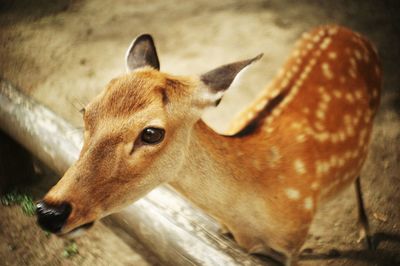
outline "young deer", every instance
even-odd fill
[[[224,92],[243,68],[258,60],[262,56],[222,66],[200,76],[180,77],[160,72],[156,50],[151,35],[142,35],[133,42],[127,53],[128,74],[112,80],[101,94],[86,107],[84,114],[84,143],[79,159],[37,206],[38,222],[46,230],[59,234],[66,234],[78,228],[87,228],[96,220],[118,210],[140,198],[157,186],[167,182],[193,202],[214,217],[232,234],[239,245],[249,252],[266,254],[289,265],[293,263],[306,238],[310,225],[318,207],[350,185],[355,184],[358,202],[361,230],[371,248],[371,241],[361,195],[359,173],[367,154],[373,119],[379,104],[381,81],[381,70],[376,52],[371,44],[358,34],[339,26],[323,26],[303,35],[292,55],[274,81],[236,121],[228,135],[219,135],[209,128],[200,118],[206,108],[218,105]]]

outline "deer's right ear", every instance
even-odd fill
[[[142,34],[135,39],[132,43],[128,49],[126,53],[126,66],[128,73],[136,69],[144,67],[149,66],[159,71],[160,66],[156,50],[152,36],[148,34]]]
[[[200,81],[208,88],[206,94],[208,99],[212,99],[215,103],[215,105],[218,105],[221,99],[223,94],[231,85],[234,80],[241,71],[248,66],[254,62],[258,61],[264,54],[260,54],[255,57],[250,59],[244,60],[221,66],[204,74],[200,76]]]

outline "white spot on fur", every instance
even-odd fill
[[[316,122],[315,124],[315,128],[320,131],[326,130],[325,129],[324,125],[319,122]]]
[[[264,100],[260,102],[255,106],[255,110],[258,112],[262,110],[265,106],[266,105],[266,101]]]
[[[324,94],[325,92],[325,88],[322,86],[318,87],[318,89],[319,93]]]
[[[302,128],[302,124],[297,122],[293,122],[291,125],[292,128],[297,129],[301,129]]]
[[[328,33],[329,35],[333,35],[337,34],[338,30],[339,30],[338,27],[331,27],[330,29],[329,27]]]
[[[352,94],[350,93],[346,93],[345,97],[347,101],[350,101],[348,102],[353,103],[354,102],[354,98]]]
[[[272,167],[276,167],[279,162],[281,158],[281,155],[279,150],[276,146],[272,146],[270,149],[270,155],[268,159],[269,166]]]
[[[322,99],[326,102],[329,102],[331,100],[331,96],[328,94],[326,93],[322,95]]]
[[[349,68],[348,72],[350,76],[350,77],[355,78],[357,77],[355,70],[353,68]]]
[[[356,90],[354,94],[356,99],[359,100],[362,98],[362,93],[360,89]]]
[[[266,126],[265,131],[270,134],[271,133],[274,131],[274,128],[271,127],[267,127]]]
[[[307,210],[312,210],[313,206],[314,202],[313,204],[313,199],[311,197],[307,197],[304,201],[304,208]]]
[[[320,46],[321,49],[324,50],[328,47],[331,42],[331,38],[330,37],[326,37],[322,42]]]
[[[272,115],[275,117],[280,115],[282,111],[282,109],[280,108],[276,108],[272,111]]]
[[[319,186],[319,183],[315,181],[313,183],[312,181],[311,188],[313,190],[318,190]]]
[[[290,79],[286,78],[282,81],[281,86],[283,88],[284,88],[288,85],[289,81],[289,80]]]
[[[296,136],[296,138],[297,142],[302,143],[306,141],[306,138],[304,134],[300,134]]]
[[[318,108],[323,111],[326,111],[328,106],[328,104],[326,102],[322,101],[318,103]]]
[[[316,139],[321,142],[325,142],[327,139],[328,141],[329,135],[327,132],[324,132],[316,135]]]
[[[346,131],[349,136],[353,136],[354,134],[354,128],[350,125],[346,127]]]
[[[305,114],[309,114],[310,110],[308,107],[304,107],[303,110],[303,111]]]
[[[325,117],[325,112],[324,112],[321,110],[317,110],[316,113],[316,117],[320,119],[324,119]]]
[[[323,63],[321,66],[323,74],[327,79],[331,79],[333,78],[333,74],[328,63]]]
[[[334,89],[333,94],[336,98],[341,98],[342,96],[342,92],[339,90],[335,90]]]
[[[317,43],[318,41],[319,43],[319,41],[321,37],[321,36],[317,34],[317,36],[316,34],[313,38],[313,41]]]
[[[270,92],[270,97],[273,98],[277,96],[280,92],[280,90],[279,89],[275,89]]]
[[[285,69],[284,68],[280,68],[280,70],[279,70],[277,75],[279,76],[277,77],[282,77],[284,75],[285,71]]]
[[[337,58],[337,53],[335,52],[329,52],[328,55],[329,59],[332,59],[333,60]]]
[[[294,161],[294,166],[295,170],[298,174],[302,174],[301,175],[306,173],[306,169],[305,165],[303,161],[299,159],[298,159]]]
[[[289,199],[294,200],[298,200],[300,197],[300,192],[297,190],[293,188],[287,188],[285,191],[286,194]]]

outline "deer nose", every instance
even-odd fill
[[[43,201],[39,201],[36,206],[37,222],[43,229],[48,231],[52,233],[59,233],[66,222],[71,212],[72,208],[70,204],[66,202],[59,204],[50,204]]]

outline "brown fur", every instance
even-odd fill
[[[373,118],[379,104],[381,77],[378,59],[370,43],[358,35],[346,29],[335,26],[324,26],[307,33],[298,43],[294,55],[290,57],[283,70],[259,98],[238,118],[227,136],[218,135],[199,119],[204,108],[215,104],[210,91],[198,78],[175,77],[149,68],[140,69],[111,82],[104,92],[88,105],[85,115],[85,143],[78,161],[44,199],[50,202],[70,201],[74,209],[63,232],[67,232],[80,225],[102,217],[136,200],[161,183],[168,182],[189,199],[213,216],[231,231],[240,246],[250,252],[265,253],[283,260],[274,251],[282,253],[290,260],[295,258],[306,238],[310,224],[319,205],[352,183],[359,173],[367,153]],[[135,147],[134,143],[148,123],[155,123],[166,130],[165,141],[154,146]]]

